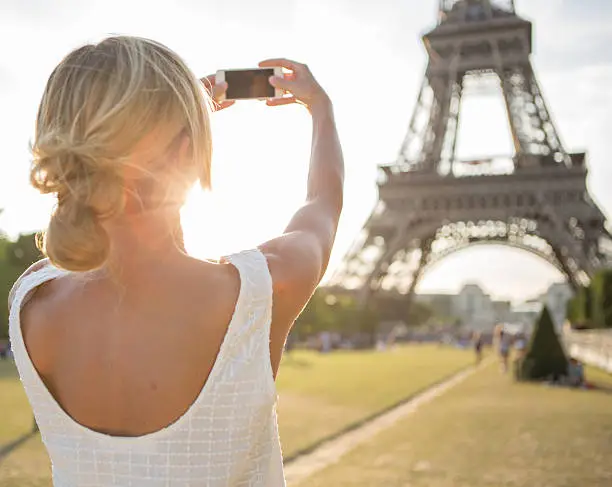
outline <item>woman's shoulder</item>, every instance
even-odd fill
[[[9,293],[8,298],[9,308],[10,308],[14,299],[16,293],[25,278],[33,273],[38,271],[46,267],[51,265],[48,258],[44,258],[34,263],[23,272],[13,285]]]
[[[238,296],[241,286],[241,280],[238,269],[222,258],[218,261],[194,259],[190,258],[185,265],[180,268],[175,276],[178,280],[175,288],[180,290],[181,299],[191,302],[195,306],[191,309],[201,309],[203,313],[207,314],[213,309],[219,310],[222,314],[228,309],[232,309]]]

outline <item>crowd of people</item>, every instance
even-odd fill
[[[516,361],[521,359],[527,351],[528,335],[522,331],[512,333],[501,324],[495,327],[493,335],[493,349],[499,358],[501,370],[504,374],[508,372],[512,360]],[[569,357],[567,373],[563,379],[563,384],[572,387],[581,387],[588,388],[589,386],[585,378],[584,367],[582,363],[575,357]],[[474,332],[472,342],[475,355],[476,365],[481,363],[483,355],[483,349],[486,343],[481,332]]]

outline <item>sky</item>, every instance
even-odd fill
[[[53,201],[28,187],[29,151],[36,110],[46,81],[53,68],[70,50],[112,34],[140,35],[158,40],[178,52],[198,75],[204,76],[218,69],[252,67],[265,58],[282,56],[306,63],[332,98],[346,162],[346,189],[345,206],[329,270],[337,266],[377,201],[376,165],[395,161],[412,113],[427,60],[419,37],[435,24],[438,0],[179,0],[169,1],[115,0],[1,0],[0,5],[0,45],[4,46],[0,60],[0,141],[3,147],[0,168],[0,228],[13,236],[45,227]],[[214,257],[256,245],[279,234],[303,200],[310,150],[311,125],[307,111],[299,106],[269,108],[260,102],[247,101],[213,115],[213,193],[194,191],[183,211],[187,248],[193,255]],[[612,193],[605,184],[612,178],[612,166],[607,159],[609,134],[612,123],[612,32],[612,2],[605,0],[515,0],[519,14],[535,22],[533,63],[551,112],[568,151],[588,150],[589,189],[606,214],[612,210]],[[457,252],[430,269],[419,284],[418,292],[457,292],[464,283],[477,283],[496,298],[518,301],[535,296],[563,277],[547,263],[519,250],[487,246]],[[498,154],[511,150],[501,99],[489,98],[464,102],[458,145],[459,156]]]

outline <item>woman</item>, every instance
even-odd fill
[[[300,102],[308,108],[313,118],[312,152],[305,204],[296,212],[283,235],[260,246],[214,262],[196,260],[185,254],[178,214],[187,192],[197,179],[205,189],[210,187],[211,143],[207,91],[176,54],[154,41],[131,37],[115,37],[72,51],[52,72],[40,104],[33,147],[32,183],[39,191],[57,195],[57,205],[41,244],[48,259],[33,265],[16,284],[11,296],[10,332],[18,369],[52,462],[55,486],[272,486],[285,485],[275,411],[275,379],[288,331],[326,270],[342,206],[343,162],[330,100],[305,65],[282,59],[262,62],[261,67],[282,66],[291,72],[270,83],[288,92],[288,97],[268,101],[269,106]],[[213,97],[223,93],[226,85],[212,87]]]
[[[476,365],[480,364],[482,360],[482,355],[484,343],[483,337],[481,332],[474,332],[472,338],[472,342],[475,354],[476,360]]]
[[[498,336],[498,340],[497,344],[503,373],[507,373],[509,364],[509,360],[510,350],[512,342],[512,336],[503,328],[502,324],[499,329]]]

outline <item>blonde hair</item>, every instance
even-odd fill
[[[76,49],[63,59],[50,76],[39,107],[32,150],[33,158],[31,173],[31,184],[42,193],[57,194],[57,205],[51,217],[47,231],[39,239],[39,247],[55,266],[73,271],[86,271],[102,267],[110,254],[111,242],[102,222],[124,212],[128,189],[125,181],[137,173],[141,177],[148,175],[147,164],[135,165],[133,156],[138,144],[153,133],[152,144],[147,153],[159,155],[168,150],[179,135],[186,135],[190,140],[191,153],[202,188],[210,188],[211,136],[209,117],[209,98],[202,84],[176,53],[156,42],[130,36],[118,36]]]

